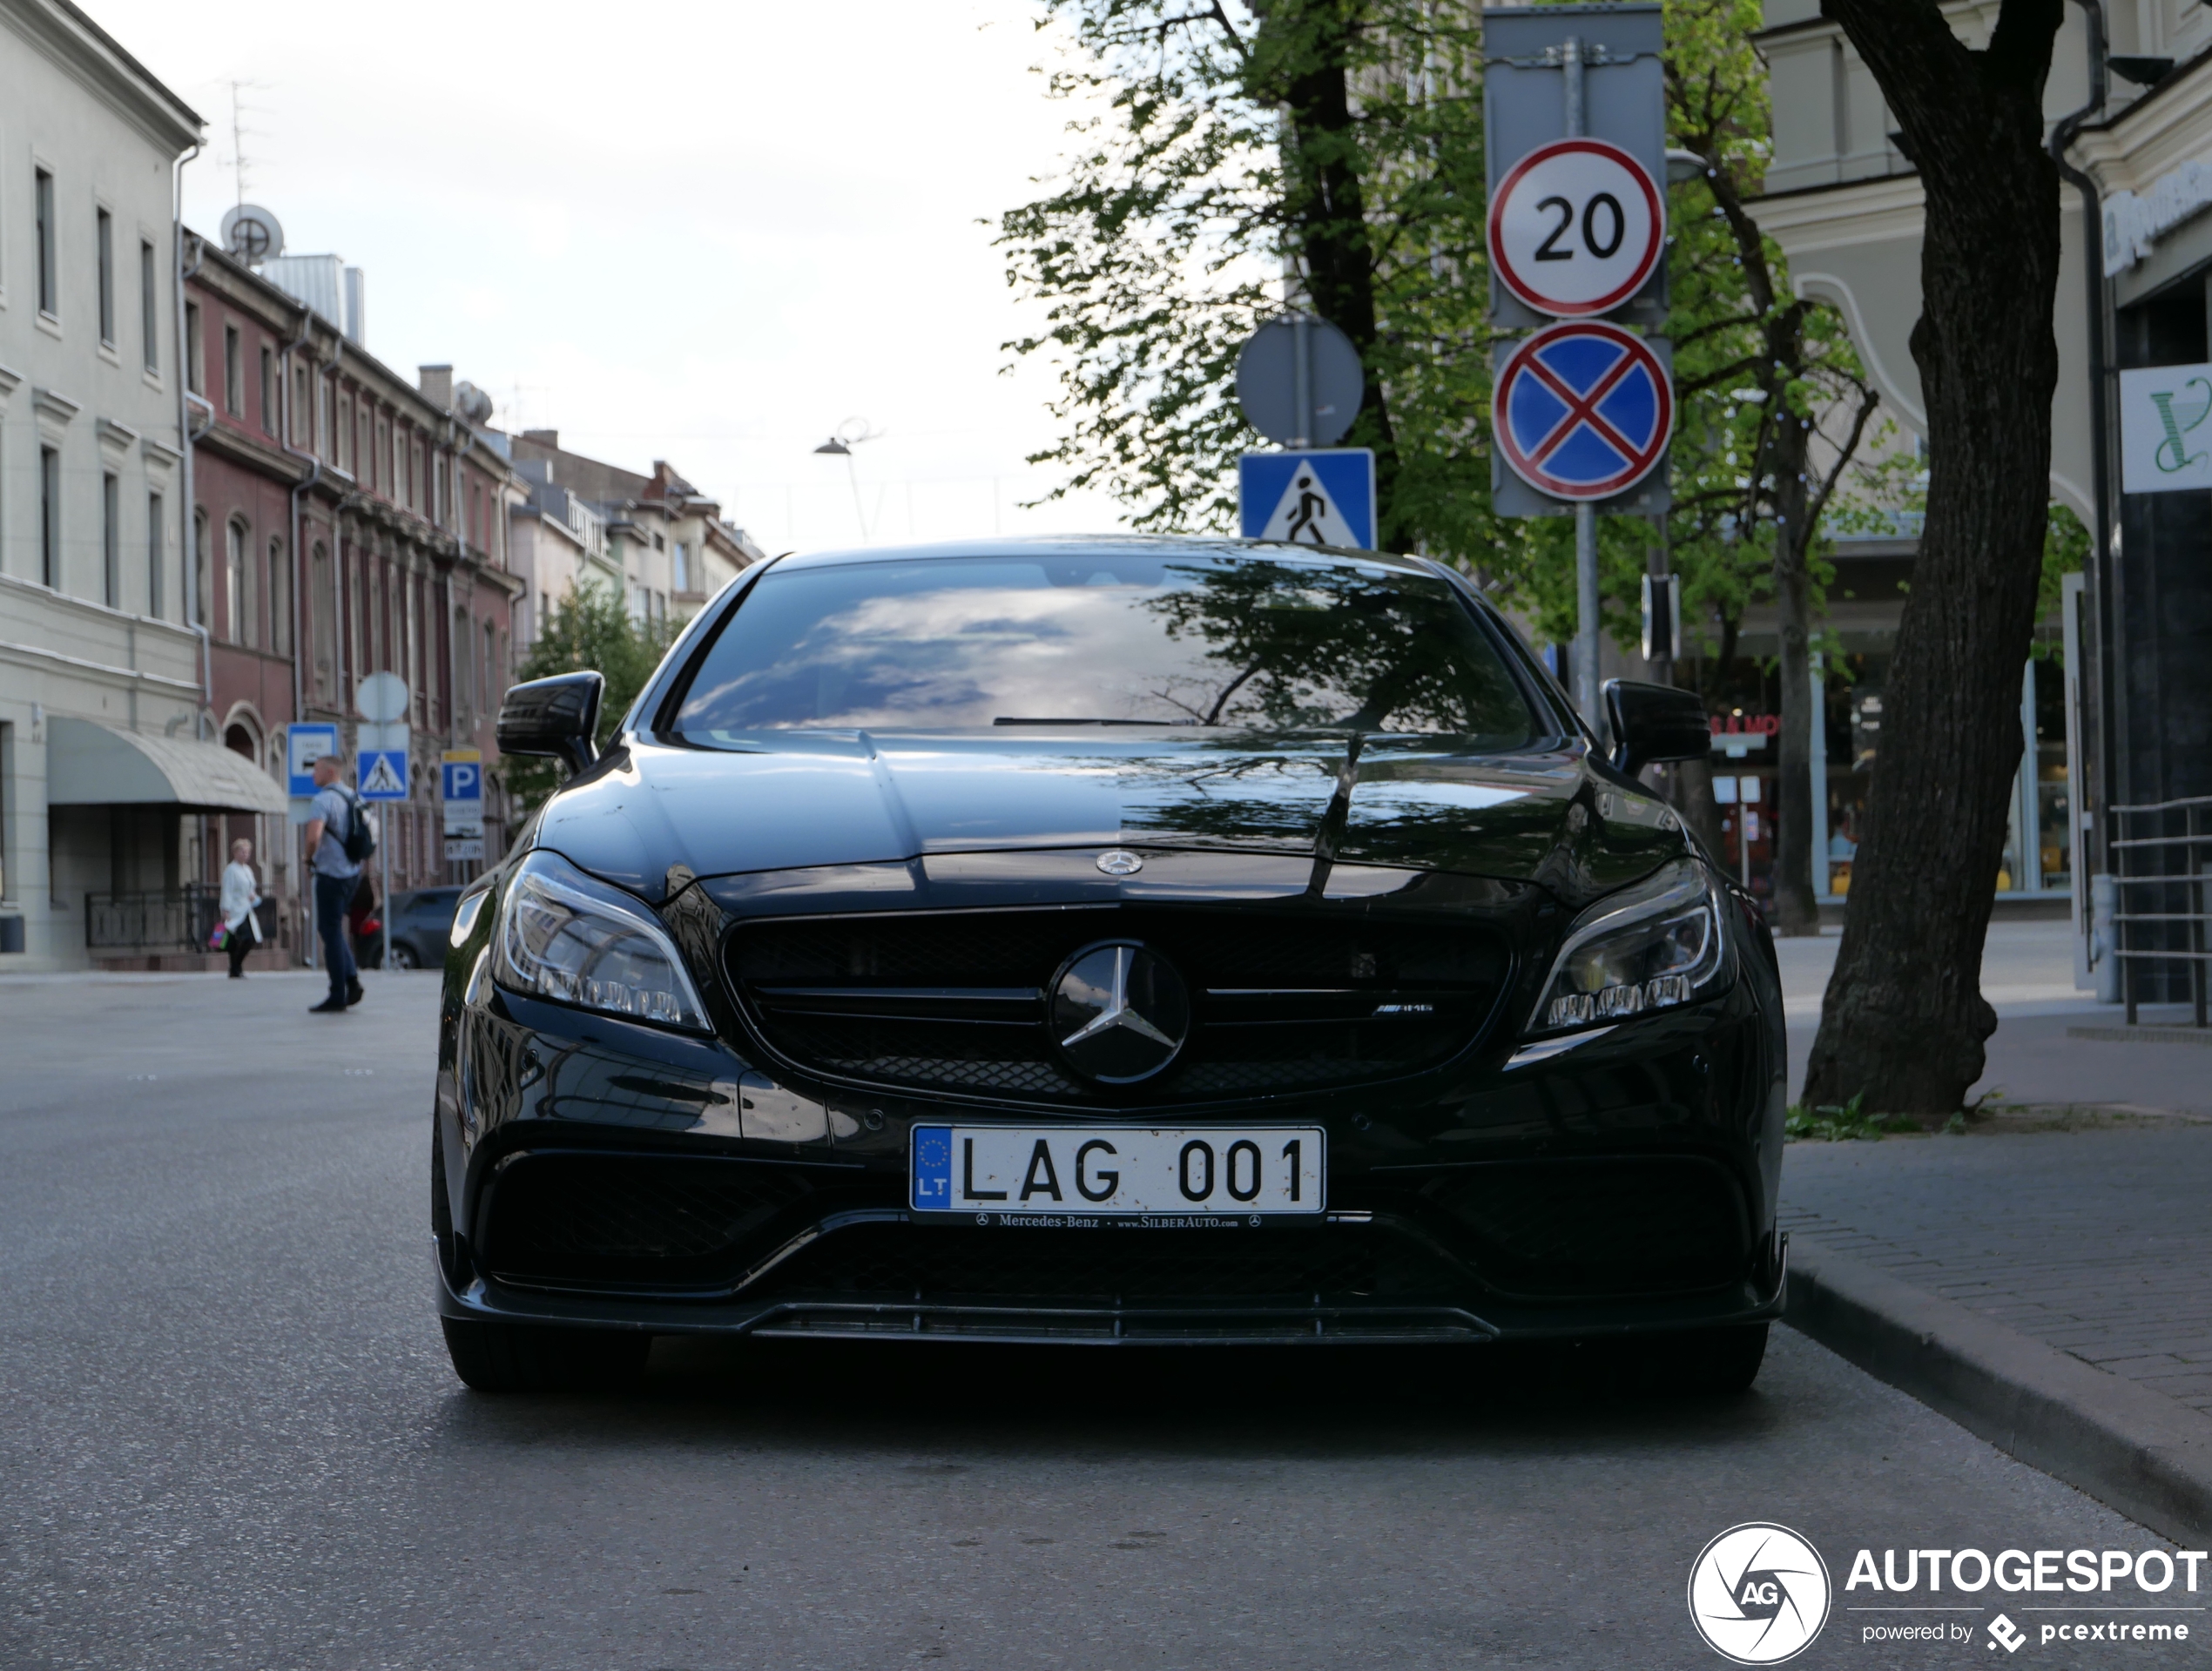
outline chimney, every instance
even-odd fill
[[[521,439],[556,452],[559,449],[559,435],[557,429],[527,429],[522,432]]]
[[[453,368],[450,364],[419,366],[418,370],[418,388],[430,402],[442,411],[452,407],[454,381]]]

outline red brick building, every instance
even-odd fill
[[[350,750],[354,741],[352,691],[368,672],[396,671],[413,691],[413,798],[382,811],[394,890],[472,875],[477,866],[445,863],[438,765],[442,749],[475,746],[494,762],[493,722],[512,666],[515,604],[523,588],[507,564],[508,505],[523,498],[524,485],[478,428],[489,411],[444,367],[427,367],[412,385],[375,360],[347,328],[205,240],[186,235],[188,386],[193,414],[191,475],[200,622],[209,635],[213,734],[281,779],[285,726],[295,718],[339,721]],[[255,837],[268,892],[285,902],[287,960],[298,961],[303,942],[298,832],[269,818],[237,817],[199,844],[212,882],[231,836]],[[486,862],[503,852],[509,817],[495,778],[486,787]]]

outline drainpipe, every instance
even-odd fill
[[[293,629],[292,651],[293,711],[295,722],[304,718],[300,625],[304,569],[300,556],[302,523],[301,496],[320,482],[323,472],[320,458],[312,452],[301,453],[290,440],[296,425],[291,373],[293,353],[310,342],[314,313],[303,304],[300,335],[281,348],[280,360],[284,386],[282,404],[284,433],[279,437],[280,446],[287,454],[307,461],[308,471],[290,490],[290,561],[293,572]]]
[[[2097,596],[2098,793],[2101,811],[2115,804],[2118,771],[2114,704],[2118,684],[2114,666],[2120,624],[2114,605],[2115,530],[2110,505],[2107,372],[2105,351],[2107,300],[2101,261],[2102,240],[2101,196],[2091,177],[2068,162],[2065,152],[2088,120],[2103,109],[2108,96],[2105,19],[2101,0],[2077,0],[2083,11],[2089,75],[2088,101],[2054,125],[2048,148],[2059,172],[2082,196],[2082,234],[2094,509],[2091,565]],[[2079,930],[2092,936],[2090,955],[2096,960],[2095,886],[2085,892],[2080,881],[2086,873],[2078,805],[2068,809],[2077,825],[2069,836],[2076,852],[2074,893]]]
[[[209,632],[202,621],[198,584],[199,555],[197,549],[192,430],[191,427],[188,383],[191,348],[186,332],[185,287],[199,272],[204,255],[204,240],[194,239],[194,252],[188,267],[185,259],[185,234],[182,221],[181,198],[182,169],[199,154],[205,144],[197,141],[172,166],[172,239],[175,268],[175,324],[179,358],[175,369],[181,455],[181,549],[184,555],[185,583],[182,589],[188,627],[199,638],[204,711],[212,710],[212,646]],[[197,718],[192,731],[196,738],[201,734],[201,725]]]

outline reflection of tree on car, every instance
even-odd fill
[[[1494,657],[1466,655],[1474,624],[1455,617],[1442,583],[1403,574],[1370,575],[1354,567],[1256,561],[1239,564],[1170,565],[1179,582],[1144,603],[1162,617],[1170,639],[1201,642],[1227,679],[1208,690],[1194,679],[1152,693],[1202,724],[1480,735],[1511,744],[1522,738],[1499,737],[1500,716],[1525,713],[1503,668]]]

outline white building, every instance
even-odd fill
[[[206,656],[193,629],[185,538],[190,467],[184,441],[176,238],[178,169],[199,142],[201,120],[68,0],[0,0],[0,969],[83,966],[106,943],[164,944],[183,957],[207,908],[181,881],[199,873],[182,812],[214,808],[283,812],[281,789],[257,765],[206,739]]]

